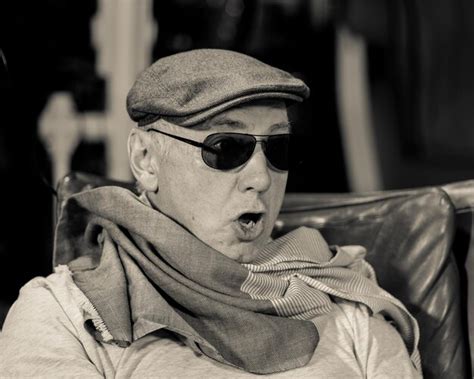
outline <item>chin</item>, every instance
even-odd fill
[[[243,264],[249,264],[253,262],[256,256],[256,254],[250,256],[246,256],[242,257],[243,258],[236,261]]]
[[[228,256],[232,259],[240,263],[249,263],[253,262],[258,255],[259,251],[260,251],[260,247],[256,246],[250,246],[246,245],[248,246],[243,246],[242,248],[232,251],[230,255],[226,255]]]
[[[270,241],[270,237],[262,236],[252,241],[239,241],[232,237],[232,242],[228,241],[226,242],[222,240],[218,241],[205,241],[208,245],[212,247],[217,251],[231,259],[237,262],[242,263],[252,263],[257,257],[259,253],[266,243]]]

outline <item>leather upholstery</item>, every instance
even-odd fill
[[[463,182],[441,187],[430,187],[411,190],[389,191],[367,194],[287,194],[273,234],[277,236],[301,225],[311,226],[319,229],[330,244],[360,244],[368,249],[367,259],[375,268],[380,285],[400,299],[418,320],[421,334],[420,350],[425,378],[454,378],[471,377],[466,306],[466,282],[460,274],[452,248],[469,248],[453,241],[457,235],[459,217],[463,214],[471,214],[471,206],[474,202],[474,182]],[[74,173],[66,177],[60,184],[58,191],[60,203],[71,194],[85,189],[107,184],[121,185],[133,190],[133,186],[128,183],[115,182],[85,174]],[[467,255],[457,251],[457,256]]]

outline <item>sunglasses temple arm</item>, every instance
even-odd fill
[[[151,129],[146,130],[149,131],[153,131],[170,137],[185,143],[207,150],[211,152],[216,152],[216,150],[211,147],[197,141],[192,140],[182,137],[174,135],[155,129]]]

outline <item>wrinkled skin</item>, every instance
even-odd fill
[[[200,148],[163,136],[168,139],[166,153],[160,154],[160,147],[156,145],[134,155],[134,149],[138,143],[136,138],[131,138],[131,166],[136,178],[145,190],[148,198],[152,205],[184,226],[198,238],[216,250],[236,261],[245,263],[253,261],[261,248],[269,241],[271,232],[281,207],[287,180],[287,172],[275,170],[268,163],[259,142],[250,160],[240,167],[226,171],[217,170],[207,166],[202,159]],[[183,128],[162,120],[157,127],[163,131],[201,142],[211,133],[231,131],[259,135],[289,133],[289,126],[286,105],[282,102],[276,101],[271,103],[251,103],[222,112],[204,123],[193,128]],[[242,233],[236,220],[245,212],[264,212],[257,232],[249,236]],[[148,173],[143,173],[143,168],[147,169]]]

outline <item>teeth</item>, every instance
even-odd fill
[[[254,227],[256,223],[254,221],[250,220],[244,220],[246,221],[241,221],[240,224],[247,229],[250,229]]]
[[[250,212],[248,213],[244,213],[239,216],[235,224],[236,228],[237,236],[243,240],[247,241],[251,241],[258,237],[262,233],[263,229],[263,213],[254,213]]]
[[[239,217],[239,221],[244,223],[248,223],[252,222],[256,223],[257,222],[261,219],[261,214],[257,213],[245,213]]]

